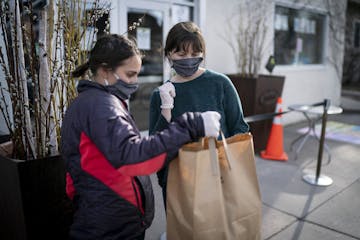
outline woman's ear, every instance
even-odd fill
[[[101,66],[101,67],[98,68],[98,72],[99,76],[103,78],[104,79],[108,79],[111,75],[112,77],[113,72],[112,70],[106,67]]]
[[[104,78],[106,73],[104,67],[101,67],[101,66],[97,69],[96,74],[96,75],[100,77],[100,78]]]
[[[96,73],[96,77],[97,81],[104,85],[109,85],[109,83],[111,84],[110,78],[109,80],[110,75],[109,75],[111,72],[108,68],[101,66],[97,69]]]

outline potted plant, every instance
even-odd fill
[[[229,18],[227,26],[228,34],[225,40],[233,50],[238,73],[228,75],[235,87],[241,99],[242,104],[245,117],[257,114],[266,113],[270,113],[275,111],[277,98],[281,96],[285,77],[266,74],[259,74],[260,67],[265,61],[266,38],[269,27],[267,24],[268,19],[266,14],[271,6],[271,2],[264,0],[250,1],[252,0],[244,0],[239,3],[236,15]],[[254,138],[254,151],[258,152],[266,148],[267,141],[271,127],[272,119],[262,121],[249,123],[251,132]],[[267,56],[268,60],[265,68],[271,73],[275,65],[275,59],[271,56]]]
[[[0,52],[0,62],[1,68],[0,75],[4,80],[0,87],[0,114],[4,119],[9,132],[8,136],[2,137],[2,141],[11,140],[0,144],[0,221],[2,225],[0,229],[0,239],[66,239],[69,225],[72,219],[72,205],[65,193],[65,168],[59,152],[60,125],[67,106],[76,95],[76,81],[71,76],[71,71],[79,64],[86,59],[86,44],[91,45],[95,39],[96,30],[89,33],[88,27],[94,27],[97,20],[109,12],[109,5],[100,5],[99,1],[92,1],[91,11],[86,11],[86,1],[74,0],[40,1],[0,0],[0,6],[1,45]]]

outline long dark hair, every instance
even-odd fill
[[[203,36],[199,27],[195,23],[188,21],[190,22],[182,22],[178,23],[171,28],[167,36],[164,52],[164,56],[168,57],[171,51],[175,50],[175,52],[181,51],[187,52],[189,46],[192,46],[194,52],[202,52],[205,56],[205,42]]]
[[[94,75],[99,67],[103,67],[114,70],[117,67],[122,65],[123,61],[135,55],[141,55],[141,54],[135,43],[131,40],[123,36],[115,34],[107,34],[98,39],[95,45],[91,51],[90,50],[89,60],[85,63],[77,67],[72,73],[73,77],[82,77],[89,68]]]

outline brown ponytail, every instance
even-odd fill
[[[72,77],[73,77],[77,78],[83,76],[89,68],[89,61],[87,61],[87,62],[77,67],[72,73]]]

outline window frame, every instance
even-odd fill
[[[321,57],[321,63],[305,64],[286,64],[276,65],[276,68],[283,70],[301,70],[299,71],[308,70],[323,70],[326,65],[326,57],[328,53],[328,47],[329,41],[327,36],[329,31],[328,22],[328,17],[325,10],[315,6],[309,6],[309,4],[297,3],[291,3],[287,1],[279,0],[274,2],[273,7],[273,23],[272,28],[273,36],[273,53],[275,56],[275,31],[276,33],[275,27],[276,7],[282,7],[287,8],[298,11],[305,11],[309,12],[313,14],[318,14],[323,15],[324,19],[323,26],[322,52]]]

